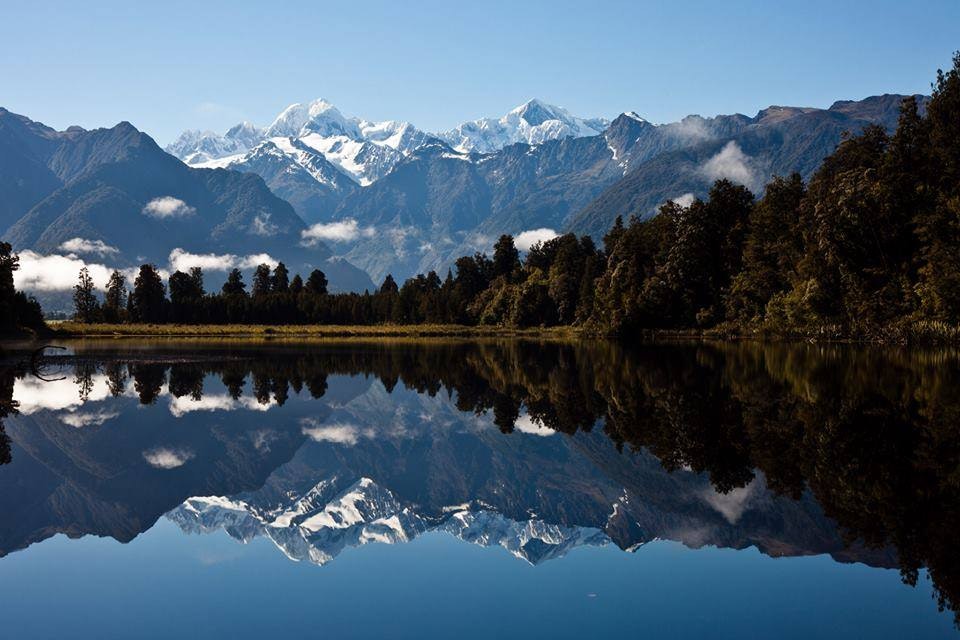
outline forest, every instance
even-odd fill
[[[745,186],[718,179],[706,198],[684,206],[667,201],[653,217],[625,211],[598,245],[589,237],[566,234],[536,245],[522,256],[510,235],[500,236],[491,257],[480,253],[459,258],[444,276],[431,271],[398,283],[389,274],[377,290],[360,293],[329,293],[323,271],[294,276],[284,264],[257,266],[248,286],[239,270],[232,271],[219,292],[206,292],[201,269],[172,273],[165,283],[155,265],[142,265],[130,291],[124,274],[115,271],[102,298],[86,270],[81,271],[74,293],[75,319],[88,323],[271,324],[451,324],[523,327],[577,326],[587,333],[627,337],[653,330],[711,332],[726,335],[770,335],[877,340],[959,339],[960,328],[960,51],[949,71],[939,71],[925,112],[912,97],[903,102],[898,128],[891,135],[876,125],[846,138],[806,185],[797,174],[772,179],[758,200]],[[12,287],[16,258],[4,244],[0,248],[0,305],[6,328],[42,325],[38,306]]]

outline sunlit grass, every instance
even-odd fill
[[[571,337],[578,334],[576,329],[568,327],[518,329],[492,326],[472,326],[439,324],[411,325],[258,325],[232,324],[219,325],[155,324],[89,324],[71,321],[49,322],[49,327],[62,337],[146,337],[169,336],[251,337],[256,338],[279,337],[503,337],[519,336],[542,337]]]

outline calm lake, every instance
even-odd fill
[[[522,341],[250,341],[67,341],[41,359],[8,353],[0,377],[0,586],[3,638],[318,637],[596,638],[609,636],[703,638],[956,638],[955,614],[960,590],[960,353],[936,351],[779,344],[678,344],[623,348],[613,344]]]

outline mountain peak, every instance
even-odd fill
[[[312,115],[323,113],[327,111],[333,111],[339,113],[339,111],[334,104],[325,98],[320,97],[310,102],[309,107],[309,113]]]
[[[297,135],[309,118],[309,106],[301,103],[293,103],[284,109],[267,128],[265,134],[268,137],[288,137]]]
[[[463,123],[454,129],[437,135],[457,151],[466,152],[493,153],[511,144],[520,143],[535,145],[560,138],[593,136],[602,133],[609,123],[606,119],[584,119],[572,115],[564,108],[549,104],[537,98],[532,98],[498,119],[484,118]]]
[[[511,111],[510,114],[514,114],[521,118],[527,123],[532,126],[538,126],[550,120],[561,120],[563,115],[569,115],[562,109],[546,103],[538,99],[533,98]]]

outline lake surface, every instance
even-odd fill
[[[220,342],[215,341],[71,341],[38,360],[9,353],[0,375],[0,610],[5,638],[322,637],[594,638],[614,636],[703,638],[956,638],[954,620],[960,585],[960,357],[956,352],[760,344],[679,344],[623,348],[612,344],[521,341]]]

